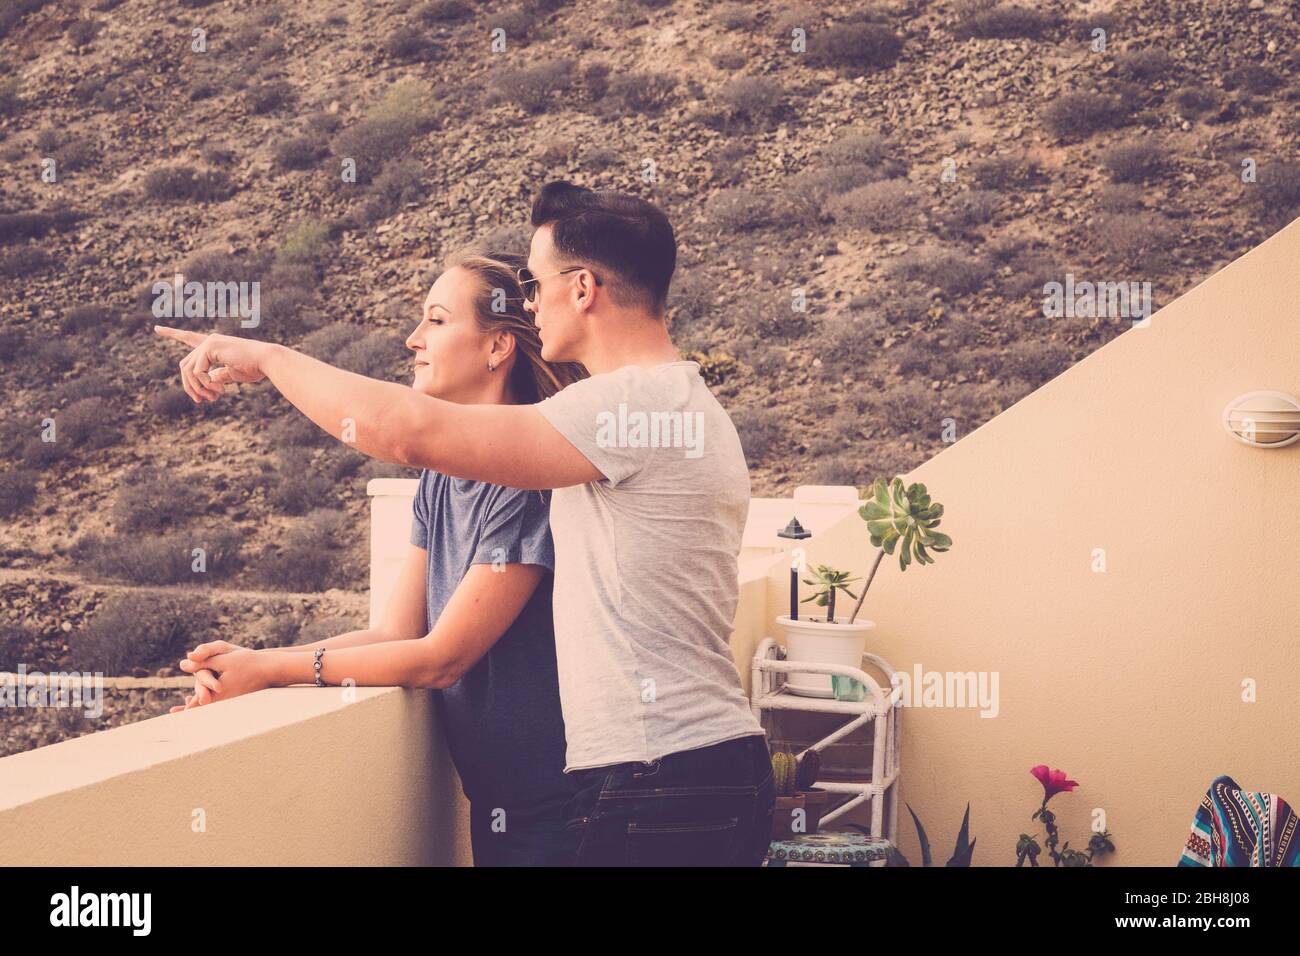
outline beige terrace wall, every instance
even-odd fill
[[[998,717],[981,719],[976,710],[907,708],[903,718],[902,793],[924,822],[940,866],[949,855],[968,800],[978,865],[1011,865],[1018,834],[1043,832],[1029,819],[1042,794],[1028,769],[1042,762],[1067,771],[1081,786],[1051,804],[1072,846],[1086,846],[1091,809],[1103,807],[1117,846],[1114,865],[1168,866],[1176,862],[1202,794],[1216,774],[1230,774],[1244,788],[1276,792],[1300,806],[1300,444],[1270,451],[1240,445],[1219,424],[1223,406],[1240,393],[1265,388],[1300,394],[1300,228],[1298,221],[1155,315],[1149,327],[1131,329],[904,477],[924,483],[946,510],[943,525],[955,545],[933,565],[900,571],[895,559],[885,558],[863,608],[879,624],[869,648],[903,671],[997,671],[1000,677]],[[806,542],[808,559],[866,572],[870,548],[862,521],[855,517]],[[788,559],[780,558],[768,571],[766,620],[785,612],[788,592]],[[917,838],[905,808],[899,819],[900,847],[919,863]],[[735,644],[748,648],[758,639],[750,608]],[[1256,681],[1258,702],[1242,702],[1242,681]],[[1093,549],[1105,548],[1106,573],[1092,572]]]
[[[0,759],[0,855],[6,865],[393,865],[469,863],[458,815],[459,783],[433,723],[431,692],[396,688],[355,688],[352,700],[339,688],[298,687],[269,689],[216,705],[142,721]]]

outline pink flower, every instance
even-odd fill
[[[1031,774],[1043,785],[1045,794],[1044,803],[1059,792],[1069,792],[1078,786],[1078,782],[1067,779],[1066,772],[1059,770],[1049,770],[1048,765],[1038,765],[1031,769]]]

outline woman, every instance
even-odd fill
[[[572,862],[563,809],[577,787],[564,773],[566,744],[558,688],[551,603],[553,551],[548,522],[549,494],[451,477],[425,469],[414,500],[411,545],[379,625],[310,644],[256,651],[219,641],[199,646],[180,666],[196,675],[196,692],[174,711],[272,686],[314,682],[318,648],[322,683],[436,688],[437,709],[470,806],[474,865],[564,865]],[[548,364],[540,358],[541,343],[515,276],[523,258],[454,254],[424,300],[422,319],[405,343],[414,354],[412,387],[425,394],[462,403],[532,404],[587,375],[581,364]]]

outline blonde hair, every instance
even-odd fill
[[[445,260],[444,270],[459,267],[473,273],[479,281],[480,289],[475,301],[475,316],[478,327],[483,333],[508,332],[514,337],[517,357],[511,372],[511,392],[518,403],[533,404],[554,394],[569,384],[587,377],[589,373],[581,363],[549,363],[541,358],[541,342],[532,314],[523,308],[523,295],[516,271],[526,265],[525,257],[506,253],[489,254],[471,247],[455,252]]]

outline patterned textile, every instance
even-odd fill
[[[1297,816],[1285,800],[1274,794],[1244,791],[1227,775],[1214,779],[1196,812],[1189,837],[1179,861],[1178,866],[1246,866],[1283,867],[1300,866],[1300,841],[1297,837]]]
[[[871,838],[865,834],[853,832],[820,832],[815,834],[806,834],[771,843],[768,856],[769,860],[826,863],[863,863],[884,859],[892,845],[888,840]]]

